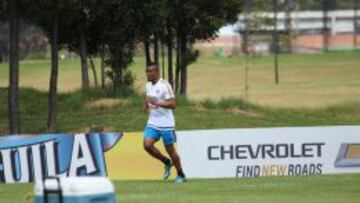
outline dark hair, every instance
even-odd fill
[[[159,68],[157,64],[153,62],[152,62],[148,64],[147,63],[146,69],[149,67],[156,67],[158,69]]]

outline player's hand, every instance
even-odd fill
[[[149,101],[149,103],[155,106],[158,106],[158,102],[154,99],[153,99]]]
[[[157,98],[149,97],[147,98],[147,102],[150,108],[158,108],[159,106],[159,104],[157,100],[155,99]]]

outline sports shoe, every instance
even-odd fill
[[[170,164],[166,164],[164,167],[163,180],[165,181],[166,179],[167,181],[170,175],[172,165],[171,161]]]
[[[187,182],[187,179],[185,177],[181,176],[177,176],[175,180],[175,183],[183,183]]]

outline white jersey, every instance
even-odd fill
[[[164,108],[157,106],[148,103],[149,109],[149,115],[148,126],[160,130],[173,130],[175,127],[175,121],[172,110],[170,109]],[[163,101],[168,99],[175,98],[174,93],[169,83],[165,80],[160,78],[158,82],[155,84],[150,83],[152,82],[148,82],[146,85],[146,96],[154,99],[157,101]]]

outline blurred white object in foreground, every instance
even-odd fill
[[[48,178],[43,181],[39,181],[35,183],[34,192],[34,202],[37,203],[103,203],[115,203],[115,198],[114,187],[108,178],[102,177],[78,177],[60,178],[55,177],[51,178]]]

